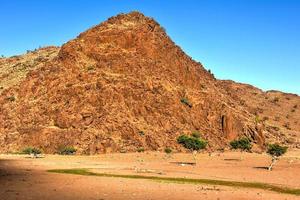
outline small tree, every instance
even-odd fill
[[[243,151],[250,151],[252,147],[250,139],[246,137],[242,137],[242,138],[235,140],[234,140],[230,142],[230,147],[231,145],[232,149],[241,149]]]
[[[167,154],[171,154],[172,153],[172,149],[168,147],[164,149],[165,153]]]
[[[205,149],[208,143],[206,140],[192,136],[184,135],[185,134],[181,135],[177,138],[177,142],[183,146],[187,149],[191,150],[195,163],[196,163],[196,159],[197,151],[203,149]]]
[[[41,155],[42,151],[39,149],[34,147],[26,147],[26,148],[22,150],[23,155],[24,154],[33,155],[34,158],[37,158],[40,153]]]
[[[269,171],[271,171],[274,165],[279,159],[279,157],[286,153],[286,152],[288,148],[289,147],[278,145],[280,144],[269,144],[267,149],[267,153],[271,156],[272,156],[272,161],[269,167],[268,168]]]
[[[72,146],[60,146],[58,149],[57,153],[61,155],[73,155],[75,154],[77,150]]]
[[[204,140],[199,138],[191,137],[186,135],[182,135],[178,137],[177,140],[178,143],[183,145],[184,147],[193,151],[194,150],[200,150],[206,148],[207,144],[207,141]]]

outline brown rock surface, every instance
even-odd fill
[[[250,137],[260,146],[264,145],[264,134],[272,136],[273,132],[260,121],[256,121],[251,106],[245,106],[226,82],[221,82],[215,79],[201,64],[194,61],[172,42],[160,25],[152,19],[137,12],[127,14],[123,14],[113,17],[81,34],[75,39],[64,44],[59,51],[58,55],[44,62],[40,66],[29,71],[25,78],[4,88],[0,97],[0,152],[16,151],[26,146],[36,146],[43,149],[47,153],[54,153],[60,145],[71,145],[77,148],[79,153],[90,153],[136,151],[140,146],[147,150],[161,150],[168,146],[178,150],[184,150],[176,143],[176,138],[182,133],[190,133],[195,130],[200,131],[204,138],[208,140],[210,150],[225,147],[231,139],[244,135]],[[8,61],[0,60],[0,69]],[[5,78],[0,78],[0,85],[4,82]],[[189,106],[183,103],[183,100],[188,102]],[[56,48],[51,55],[56,55]]]
[[[288,146],[300,148],[300,140],[299,142],[300,134],[300,98],[298,95],[285,93],[278,91],[269,91],[265,92],[261,90],[250,85],[235,82],[227,80],[228,81],[219,81],[219,87],[225,88],[228,94],[238,102],[242,106],[255,116],[256,116],[256,121],[260,123],[259,130],[265,132],[266,142],[279,142]]]

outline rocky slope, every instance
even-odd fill
[[[26,76],[29,71],[35,69],[36,69],[43,65],[44,63],[49,61],[53,59],[58,54],[59,48],[54,46],[52,47],[40,48],[40,49],[33,51],[28,51],[28,53],[22,56],[15,56],[8,58],[0,58],[0,94],[4,89],[9,88],[20,83]]]
[[[267,131],[266,137],[267,141],[272,142],[280,142],[288,146],[300,148],[300,103],[300,97],[295,94],[284,93],[279,91],[269,91],[265,92],[261,90],[250,85],[238,83],[231,81],[219,81],[219,87],[225,88],[228,95],[240,102],[240,105],[244,106],[249,112],[256,116],[256,121],[263,123]]]
[[[61,146],[71,145],[78,149],[78,153],[89,154],[105,152],[123,152],[136,151],[139,147],[148,150],[161,150],[166,147],[170,147],[179,151],[184,150],[176,143],[176,138],[183,133],[189,134],[193,131],[199,131],[206,140],[210,141],[208,149],[212,150],[227,147],[230,140],[245,135],[253,139],[257,147],[263,147],[265,143],[265,135],[269,136],[274,133],[267,128],[264,122],[256,119],[256,114],[252,112],[251,107],[241,103],[241,99],[231,86],[217,80],[199,63],[195,62],[173,43],[159,24],[152,19],[137,12],[123,14],[113,17],[81,34],[75,39],[64,44],[56,55],[57,49],[53,49],[51,58],[28,71],[25,78],[21,78],[13,84],[6,84],[0,98],[0,152],[16,151],[27,146],[37,146],[47,153],[53,153]],[[0,83],[4,84],[6,79],[0,77]],[[0,70],[6,61],[1,60]],[[28,56],[24,55],[22,59]]]

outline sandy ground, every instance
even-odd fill
[[[274,170],[270,172],[263,168],[270,163],[270,157],[264,154],[244,153],[236,152],[214,153],[210,156],[207,154],[198,154],[196,158],[197,165],[193,166],[189,165],[182,165],[175,162],[194,162],[192,154],[176,154],[168,155],[163,153],[153,152],[125,154],[106,154],[94,156],[69,156],[47,155],[43,158],[34,159],[21,155],[0,155],[0,200],[78,200],[82,199],[101,200],[128,199],[168,199],[172,200],[193,199],[271,199],[277,200],[286,199],[300,199],[299,196],[278,193],[257,189],[250,189],[208,185],[198,185],[160,182],[148,180],[143,180],[74,175],[64,174],[56,174],[47,172],[48,169],[87,168],[95,172],[103,172],[117,174],[133,174],[168,177],[206,178],[211,179],[254,182],[268,183],[295,188],[300,188],[300,151],[289,151],[275,166]]]

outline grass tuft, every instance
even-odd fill
[[[140,179],[151,180],[155,181],[170,182],[176,183],[197,184],[202,184],[215,185],[235,187],[248,188],[259,189],[271,191],[279,193],[290,194],[300,196],[300,189],[284,187],[274,185],[265,183],[251,182],[226,181],[225,180],[203,179],[178,178],[166,177],[147,176],[137,175],[110,174],[104,173],[97,173],[88,171],[88,169],[54,169],[52,170],[48,170],[48,172],[56,173],[60,173],[80,175],[90,176],[107,177],[119,178]]]

